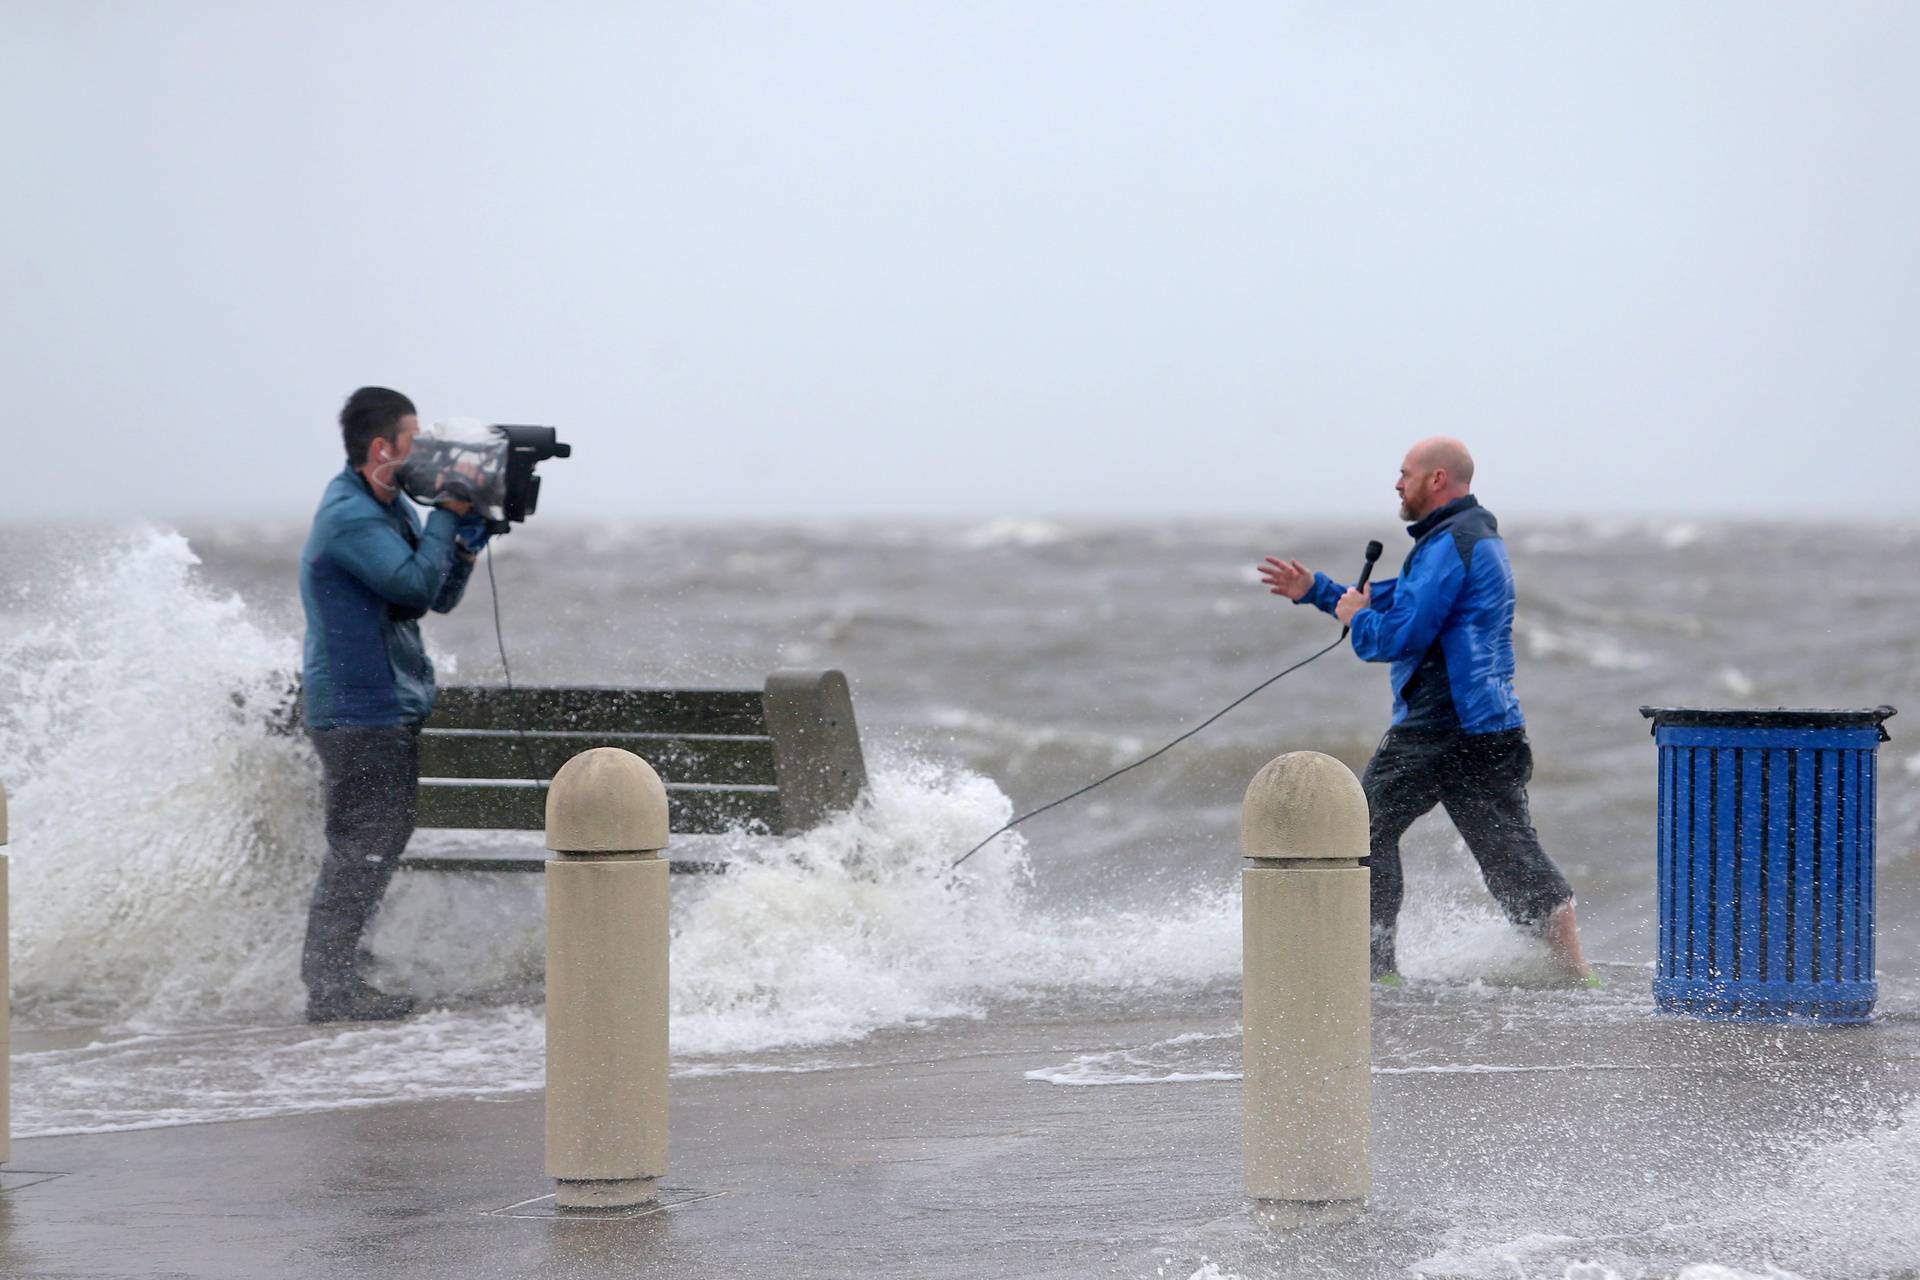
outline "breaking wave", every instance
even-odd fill
[[[308,895],[323,851],[316,765],[304,740],[272,724],[298,656],[294,639],[261,625],[241,599],[209,588],[185,539],[160,532],[143,534],[67,576],[52,621],[0,641],[0,748],[13,803],[15,1007],[30,1024],[93,1023],[144,1030],[294,1020],[302,1000],[297,961]],[[692,1056],[847,1041],[886,1027],[981,1014],[991,1000],[1054,991],[1184,987],[1234,977],[1238,963],[1237,901],[1200,891],[1154,911],[1040,909],[1029,899],[1025,846],[1017,834],[1001,838],[954,874],[951,860],[1012,815],[1009,801],[994,783],[967,771],[906,757],[881,764],[860,807],[805,835],[784,840],[722,838],[732,874],[675,889],[672,990],[676,1052]],[[377,979],[452,1006],[538,1003],[543,936],[534,877],[400,875],[368,939]]]
[[[177,534],[143,535],[103,560],[71,570],[44,622],[0,643],[0,751],[11,799],[14,979],[17,1014],[39,1020],[228,1020],[290,1011],[297,984],[298,928],[320,854],[317,770],[302,740],[270,731],[271,712],[284,698],[296,646],[255,626],[241,600],[213,592],[195,579],[196,557]]]

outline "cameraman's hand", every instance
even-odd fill
[[[1268,556],[1263,563],[1257,567],[1262,580],[1273,594],[1282,595],[1297,603],[1306,595],[1313,585],[1316,574],[1296,560],[1283,560]]]
[[[488,523],[484,517],[474,516],[464,516],[456,530],[454,537],[455,544],[462,554],[472,558],[487,545],[491,535]]]
[[[445,471],[436,476],[436,485],[439,492],[435,504],[461,518],[469,517],[475,496],[473,480],[473,470],[469,465],[463,464],[455,467],[450,473]]]

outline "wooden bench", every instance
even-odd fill
[[[581,751],[602,746],[624,747],[648,760],[667,786],[672,832],[703,835],[741,828],[776,835],[804,831],[854,804],[868,782],[847,681],[840,671],[782,671],[769,676],[763,689],[673,689],[455,686],[443,688],[422,733],[419,829],[544,830],[547,783],[562,764]],[[509,850],[448,853],[409,850],[400,868],[425,871],[540,871],[547,857],[537,843]],[[669,858],[674,872],[722,871],[725,864]]]

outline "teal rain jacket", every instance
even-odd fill
[[[432,710],[436,690],[434,673],[417,622],[430,609],[445,613],[460,602],[473,562],[457,554],[454,535],[460,523],[452,513],[435,508],[424,523],[403,496],[381,504],[361,475],[349,466],[330,482],[319,505],[301,560],[300,587],[307,626],[304,649],[304,716],[309,728],[324,729],[339,725],[395,725],[423,721]]]
[[[1494,516],[1469,495],[1445,505],[1407,528],[1415,541],[1397,578],[1372,583],[1372,606],[1353,616],[1351,640],[1355,654],[1366,661],[1391,663],[1395,728],[1448,729],[1480,735],[1521,727],[1525,722],[1513,685],[1515,666],[1512,631],[1516,595],[1511,565]],[[1303,600],[1331,614],[1347,587],[1319,573]]]

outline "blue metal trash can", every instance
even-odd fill
[[[1657,855],[1659,922],[1655,999],[1661,1009],[1717,1020],[1762,1021],[1808,1018],[1829,1022],[1866,1022],[1875,1002],[1874,927],[1876,751],[1894,707],[1867,710],[1722,710],[1641,707],[1652,723],[1659,759]]]

